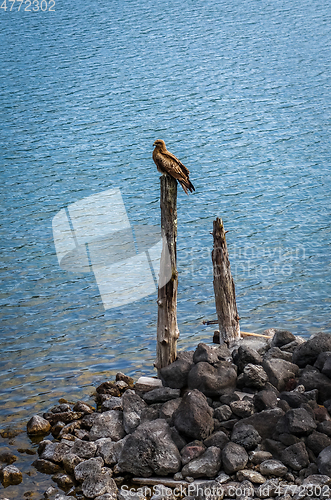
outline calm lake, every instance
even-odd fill
[[[85,199],[113,189],[120,194],[130,227],[160,225],[159,177],[151,156],[155,139],[164,139],[169,149],[189,168],[196,192],[188,197],[178,188],[179,349],[193,349],[199,341],[211,342],[214,326],[205,327],[201,321],[215,319],[211,258],[213,221],[218,215],[224,220],[242,330],[260,332],[269,327],[284,328],[302,336],[331,329],[330,306],[331,285],[330,242],[330,143],[331,71],[330,2],[307,0],[197,0],[159,2],[155,0],[43,2],[21,5],[17,0],[1,10],[1,105],[1,314],[0,415],[3,427],[14,421],[22,426],[33,413],[47,409],[61,397],[71,400],[88,399],[98,383],[122,371],[129,375],[154,374],[157,308],[156,291],[132,301],[105,310],[95,274],[60,268],[53,237],[52,222],[57,213],[69,214],[71,204],[80,202],[86,208]]]

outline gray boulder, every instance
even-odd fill
[[[331,446],[329,446],[322,451],[321,451],[317,458],[317,464],[320,474],[326,475],[331,477]]]
[[[93,442],[84,441],[79,439],[76,439],[73,446],[71,450],[71,453],[76,455],[81,458],[88,459],[94,457],[97,449],[97,445]]]
[[[68,453],[63,459],[63,467],[65,471],[69,474],[73,474],[74,472],[75,467],[83,461],[83,459],[76,455],[72,453]]]
[[[195,478],[203,477],[207,477],[211,478],[216,476],[221,467],[221,450],[217,447],[212,446],[207,449],[201,456],[192,460],[183,467],[182,471],[182,475],[185,477],[189,476]]]
[[[184,388],[187,384],[188,379],[188,375],[193,365],[193,352],[180,352],[176,361],[165,367],[159,370],[159,375],[164,385],[171,388],[179,389]]]
[[[322,372],[325,364],[330,358],[331,360],[331,351],[327,351],[325,352],[321,352],[318,356],[316,362],[314,363],[314,367],[318,369],[318,370]],[[330,375],[325,374],[328,376]]]
[[[308,364],[313,365],[317,359],[319,354],[327,351],[331,351],[331,335],[329,334],[320,332],[314,336],[309,339],[295,350],[293,354],[293,362],[302,368]]]
[[[163,476],[180,471],[181,459],[178,449],[172,440],[170,428],[164,419],[158,419],[151,422],[147,422],[140,425],[126,440],[118,462],[120,469],[138,476],[148,477],[154,474]]]
[[[103,437],[108,437],[115,441],[122,439],[125,435],[125,431],[123,425],[123,415],[121,411],[111,410],[106,412],[99,414],[95,417],[93,425],[90,431],[89,437],[91,441],[95,441]]]
[[[238,351],[233,354],[233,358],[234,362],[237,366],[240,373],[243,372],[244,368],[249,364],[262,365],[262,358],[260,354],[254,349],[245,345],[239,347]]]
[[[295,378],[299,371],[299,369],[297,365],[279,358],[273,358],[269,359],[265,359],[263,362],[263,366],[268,376],[270,383],[276,387],[280,391],[286,390],[285,389],[288,381]]]
[[[231,357],[231,353],[226,345],[222,346],[216,346],[208,345],[204,343],[199,343],[194,353],[193,358],[193,362],[196,363],[203,362],[207,362],[211,364],[215,364],[220,360],[226,360]]]
[[[203,443],[206,447],[215,446],[219,447],[222,450],[224,447],[229,441],[229,439],[226,434],[222,431],[217,431],[210,436],[206,439],[205,439]]]
[[[222,458],[223,468],[226,474],[232,475],[239,470],[244,469],[248,461],[248,455],[244,447],[232,442],[229,442],[222,451]]]
[[[262,411],[242,420],[243,423],[252,425],[258,432],[262,439],[268,438],[272,437],[279,419],[284,415],[284,411],[278,408],[271,409]]]
[[[204,444],[200,441],[197,440],[190,443],[189,443],[182,448],[180,452],[181,456],[182,465],[185,465],[192,460],[196,459],[206,451],[206,448]]]
[[[222,422],[228,420],[232,415],[232,411],[229,405],[221,405],[214,410],[214,418]]]
[[[145,393],[143,397],[144,401],[148,403],[148,404],[159,403],[164,403],[170,400],[172,400],[176,399],[180,397],[180,389],[175,389],[167,387],[161,387],[152,390]]]
[[[326,435],[322,433],[315,431],[314,430],[307,438],[306,442],[306,446],[317,456],[319,455],[321,451],[329,446],[331,446],[331,438]]]
[[[173,415],[173,414],[180,404],[182,400],[182,398],[178,398],[165,402],[160,409],[159,414],[160,418],[162,418],[168,421],[170,421]]]
[[[113,441],[109,438],[102,438],[96,441],[95,443],[97,447],[97,455],[103,458],[105,464],[109,465],[113,465],[117,463],[121,454],[124,444],[128,437],[129,436],[125,436],[124,438],[116,442]]]
[[[256,410],[259,412],[264,410],[273,408],[277,407],[277,397],[274,391],[270,390],[263,390],[254,395],[253,400],[254,405]]]
[[[227,392],[233,391],[236,385],[237,375],[236,368],[231,362],[225,361],[219,361],[213,365],[206,362],[200,362],[194,365],[191,369],[188,378],[188,385],[189,389],[197,389],[207,396],[219,396]]]
[[[317,403],[322,404],[327,400],[331,398],[331,380],[327,376],[322,374],[319,370],[311,366],[306,366],[302,371],[300,375],[299,383],[305,386],[306,391],[310,391],[314,389],[318,389],[318,396]]]
[[[75,478],[78,482],[82,482],[91,476],[99,474],[104,464],[102,457],[96,457],[79,463],[74,469],[74,474]]]
[[[231,441],[242,446],[247,450],[253,450],[263,440],[259,434],[253,426],[248,424],[244,424],[240,421],[235,424],[232,433],[231,437]]]
[[[47,434],[50,432],[51,426],[49,421],[38,415],[35,415],[28,421],[27,426],[27,433],[31,435],[40,435]]]
[[[264,356],[264,359],[277,358],[282,359],[286,361],[292,362],[292,353],[287,352],[283,351],[278,347],[271,347]]]
[[[111,495],[111,498],[116,499],[117,493],[117,488],[116,484],[114,480],[111,476],[111,472],[106,468],[102,468],[102,470],[98,473],[90,476],[83,481],[82,486],[82,492],[86,498],[96,498],[107,493]]]
[[[297,471],[299,471],[304,468],[308,466],[309,462],[309,457],[304,443],[301,441],[284,449],[281,455],[281,461],[287,466]]]
[[[263,367],[258,365],[252,364],[248,364],[244,369],[240,376],[242,380],[242,385],[250,388],[262,390],[265,387],[268,381],[268,376],[266,372]]]
[[[141,422],[142,412],[148,408],[148,406],[146,402],[132,390],[128,390],[122,395],[123,417],[123,426],[126,433],[132,433],[138,426]]]
[[[277,460],[269,459],[271,460],[266,460],[261,463],[260,464],[260,470],[261,474],[268,476],[270,475],[280,477],[284,476],[287,472],[288,470],[286,466],[281,462]]]
[[[271,346],[273,347],[277,347],[279,348],[296,340],[296,337],[290,332],[286,330],[280,330],[276,329],[273,337],[271,341]]]
[[[70,453],[71,447],[73,447],[63,442],[60,443],[52,442],[49,440],[44,440],[39,444],[38,451],[41,459],[51,461],[57,463],[62,463],[64,456]],[[73,442],[70,444],[73,445]]]
[[[287,411],[284,417],[286,428],[290,434],[299,435],[305,435],[311,432],[316,429],[317,425],[310,413],[306,409],[302,408],[297,408]]]
[[[213,432],[214,427],[213,412],[212,408],[208,405],[206,397],[199,391],[195,389],[186,393],[177,409],[173,414],[173,422],[178,431],[194,439],[204,440]]]

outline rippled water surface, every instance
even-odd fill
[[[202,319],[215,319],[211,264],[212,222],[217,215],[223,217],[243,330],[260,332],[269,327],[285,327],[297,335],[330,330],[330,73],[330,3],[326,1],[244,0],[147,1],[56,1],[55,12],[17,12],[17,6],[0,12],[1,34],[1,224],[1,417],[5,426],[11,421],[25,422],[29,415],[47,408],[61,396],[70,399],[87,398],[93,391],[93,386],[120,371],[133,375],[153,373],[157,313],[156,292],[134,303],[105,311],[93,273],[78,274],[60,269],[52,236],[52,218],[63,208],[86,197],[115,187],[120,189],[131,225],[159,225],[159,198],[159,177],[151,158],[153,140],[163,137],[169,149],[190,169],[196,192],[189,196],[178,190],[179,348],[192,348],[202,339],[210,341],[214,327],[203,327]]]

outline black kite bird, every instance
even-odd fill
[[[159,172],[165,175],[167,174],[178,180],[178,181],[187,195],[189,190],[191,192],[196,191],[193,185],[189,179],[189,170],[171,153],[167,149],[164,140],[156,140],[153,145],[155,148],[153,152],[153,159],[156,165]]]

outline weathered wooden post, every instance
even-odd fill
[[[160,201],[161,215],[161,232],[163,243],[160,265],[160,270],[158,294],[157,349],[157,358],[155,366],[159,370],[173,362],[177,356],[177,340],[179,336],[179,332],[177,322],[177,298],[178,276],[176,264],[177,258],[176,250],[177,230],[177,180],[168,175],[162,175],[160,179],[161,193]]]
[[[213,223],[213,232],[214,244],[212,253],[213,271],[214,278],[213,283],[214,287],[215,301],[219,327],[221,337],[225,342],[230,343],[240,338],[240,332],[239,319],[236,302],[234,282],[231,273],[230,265],[223,223],[221,219],[217,218]]]

